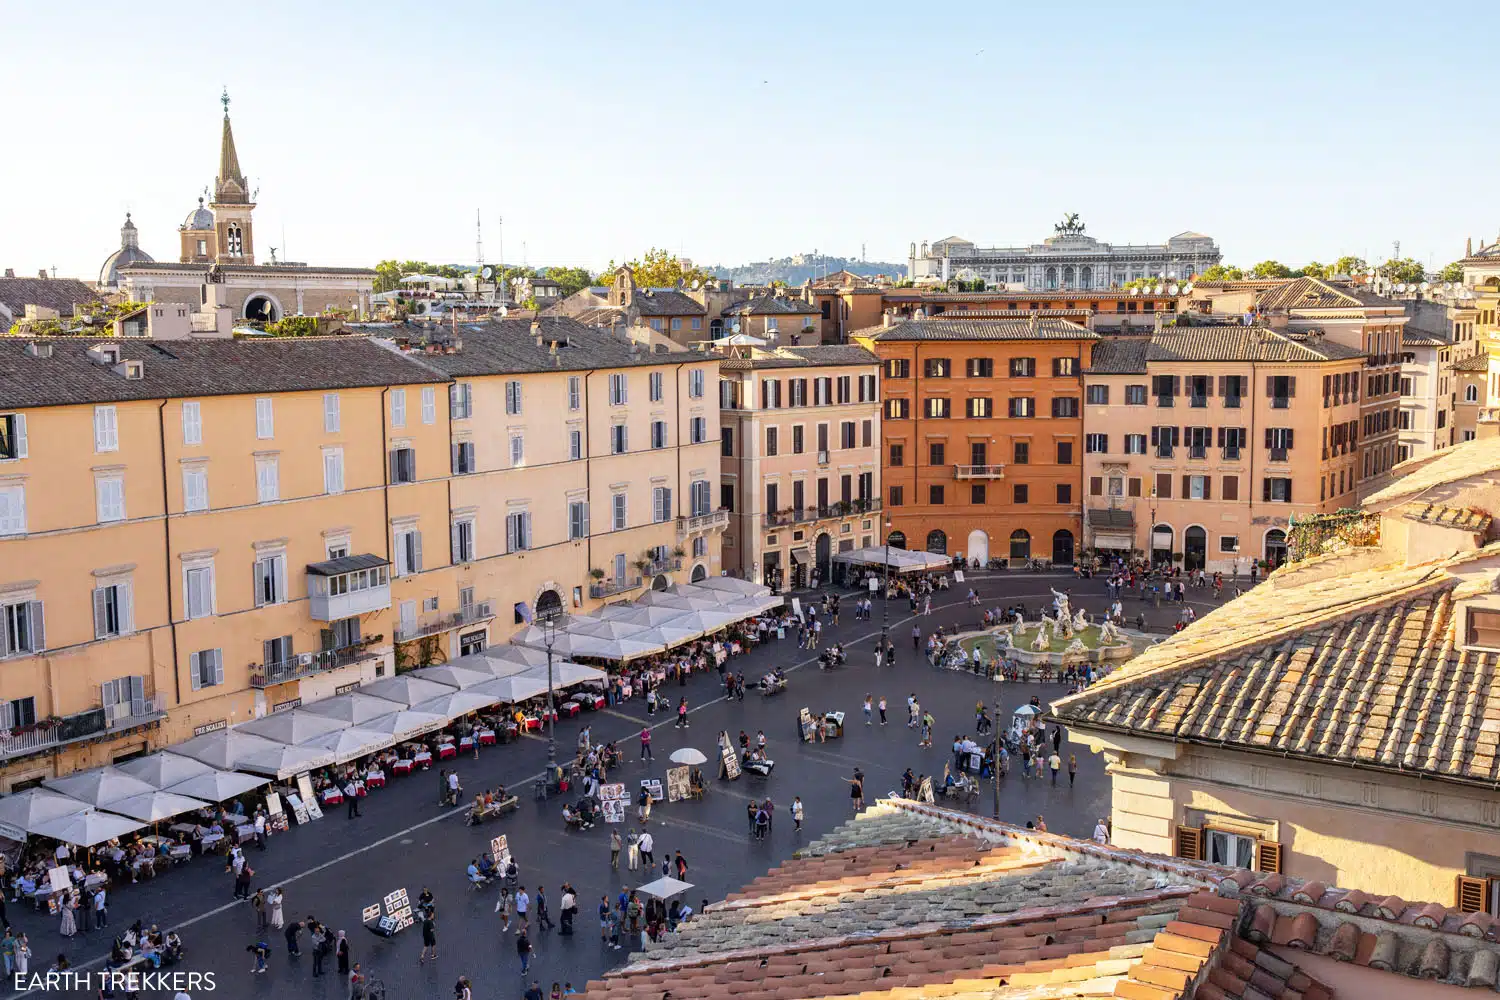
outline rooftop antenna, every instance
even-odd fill
[[[522,264],[524,268],[528,265],[527,254],[527,245],[526,241],[523,241],[523,259]]]
[[[499,231],[498,239],[499,245],[499,293],[502,304],[508,301],[507,289],[505,282],[505,271],[503,247],[503,216],[497,216],[497,227]]]
[[[482,222],[480,209],[476,208],[476,264],[482,268],[484,263],[484,258],[482,246]]]
[[[52,277],[55,280],[57,272],[57,267],[55,265],[50,268]]]

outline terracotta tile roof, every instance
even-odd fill
[[[1126,374],[1145,374],[1147,353],[1150,343],[1148,339],[1142,338],[1109,338],[1095,345],[1092,354],[1091,363],[1086,370],[1087,374],[1107,375]]]
[[[1034,310],[1024,309],[1002,309],[963,309],[940,313],[938,317],[950,319],[961,318],[983,318],[987,319],[1002,318],[1027,318],[1034,313],[1040,317],[1050,317],[1082,319],[1095,315],[1094,310],[1086,308],[1051,308]]]
[[[62,316],[69,317],[74,315],[76,304],[93,304],[100,301],[97,293],[82,282],[75,279],[16,278],[0,278],[0,302],[17,319],[24,318],[26,305],[35,305],[55,310]]]
[[[1500,438],[1487,438],[1465,442],[1443,450],[1419,462],[1404,465],[1409,471],[1390,485],[1367,498],[1364,503],[1368,507],[1423,493],[1434,488],[1462,480],[1500,471]],[[1396,472],[1403,472],[1403,466],[1396,466]]]
[[[1485,533],[1493,519],[1489,514],[1472,508],[1448,506],[1429,502],[1416,501],[1400,505],[1395,509],[1404,518],[1420,522],[1463,529],[1478,534]]]
[[[1237,325],[1228,325],[1164,327],[1151,337],[1146,360],[1150,362],[1208,361],[1234,361],[1276,363],[1315,363],[1330,360],[1344,360],[1365,357],[1361,350],[1323,339],[1290,335],[1263,327]]]
[[[1003,320],[965,320],[960,313],[952,316],[898,322],[889,327],[875,327],[855,332],[853,336],[864,336],[880,342],[974,340],[1098,340],[1098,335],[1078,324],[1056,318],[1043,317]]]
[[[1486,720],[1500,714],[1500,654],[1459,648],[1454,598],[1463,564],[1500,555],[1500,546],[1493,545],[1459,557],[1415,566],[1373,565],[1372,549],[1317,559],[1279,571],[1263,584],[1138,656],[1091,688],[1053,703],[1051,717],[1068,725],[1279,753],[1289,757],[1345,763],[1487,785],[1500,779],[1500,736]]]
[[[631,303],[644,316],[704,316],[707,311],[703,305],[684,293],[678,291],[665,289],[638,289]],[[807,311],[813,311],[810,305]]]
[[[1403,345],[1420,346],[1448,346],[1453,342],[1442,332],[1426,330],[1407,324],[1402,333],[1402,341]]]
[[[799,299],[773,295],[763,295],[733,303],[722,310],[722,315],[810,315],[818,312],[820,308],[816,304]]]
[[[1360,309],[1367,307],[1402,309],[1401,303],[1351,286],[1335,285],[1311,277],[1302,277],[1262,290],[1257,297],[1256,305],[1263,310],[1334,309]]]
[[[761,352],[750,357],[734,357],[726,356],[721,364],[721,370],[752,370],[776,368],[827,367],[857,365],[879,365],[879,358],[863,347],[851,344],[834,344],[803,347],[785,347],[777,349],[774,354]]]
[[[1451,371],[1484,372],[1488,370],[1489,356],[1484,352],[1480,352],[1452,362],[1448,367]]]

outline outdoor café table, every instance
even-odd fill
[[[471,735],[461,737],[458,743],[459,751],[465,751],[472,750],[475,745],[475,737]]]
[[[237,827],[245,825],[248,821],[248,817],[241,814],[226,814],[223,819],[223,823],[227,825],[232,825]]]
[[[242,824],[237,827],[237,832],[239,839],[243,842],[252,841],[255,837],[257,832],[255,826],[247,823],[248,824]]]
[[[423,767],[424,769],[431,764],[433,758],[431,753],[425,750],[414,754],[413,759],[414,765]]]
[[[497,741],[497,733],[492,729],[486,728],[476,730],[476,734],[481,745],[494,745]]]
[[[181,844],[170,846],[168,855],[174,863],[181,863],[191,859],[191,845]]]
[[[187,823],[177,823],[168,827],[169,832],[176,833],[186,836],[191,836],[196,828],[195,824]]]
[[[580,704],[570,700],[559,705],[558,709],[563,717],[572,718],[577,716],[582,711]]]
[[[204,834],[201,842],[204,850],[212,849],[226,839],[224,834],[210,831]]]
[[[527,716],[524,720],[525,729],[529,732],[536,731],[540,731],[542,727],[542,721],[540,717],[531,716]]]
[[[451,759],[457,755],[457,749],[452,742],[445,742],[438,744],[437,755],[439,760]]]
[[[392,765],[392,773],[399,775],[410,774],[414,765],[413,761],[408,759],[396,760]]]
[[[381,788],[385,786],[386,780],[384,773],[379,768],[371,768],[367,773],[365,779],[366,785],[371,788]]]
[[[336,787],[332,786],[323,790],[320,797],[322,804],[326,806],[335,806],[343,803],[343,796],[341,791]]]

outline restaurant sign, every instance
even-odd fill
[[[228,725],[227,719],[221,719],[216,721],[204,724],[197,727],[193,730],[194,736],[199,736],[226,729]]]

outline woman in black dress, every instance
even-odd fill
[[[345,979],[349,977],[351,965],[349,944],[344,931],[337,931],[335,951],[338,974]]]

